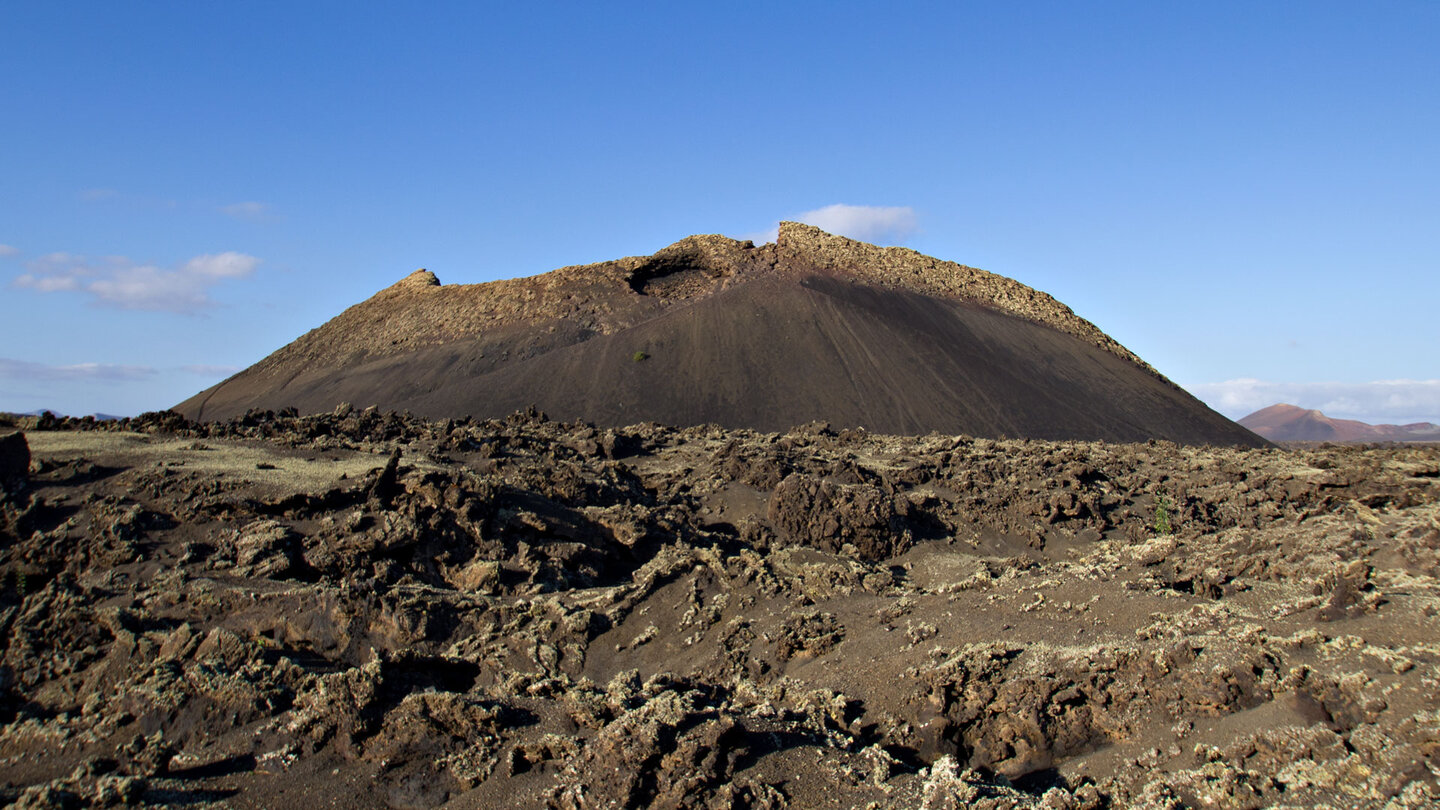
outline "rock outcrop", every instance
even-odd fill
[[[28,445],[23,432],[15,432],[7,435],[0,435],[0,491],[14,491],[24,487],[28,474],[31,459]]]

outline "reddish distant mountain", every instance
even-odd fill
[[[1440,441],[1440,425],[1424,422],[1401,425],[1386,424],[1374,425],[1355,420],[1334,419],[1317,410],[1309,410],[1283,403],[1262,409],[1238,420],[1239,424],[1271,441],[1385,442],[1390,441]]]

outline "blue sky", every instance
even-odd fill
[[[781,219],[799,218],[1010,276],[1053,295],[1230,417],[1282,400],[1356,419],[1440,422],[1440,135],[1440,4],[1428,1],[1367,3],[1297,2],[725,3],[706,8],[653,3],[6,3],[0,10],[0,410],[129,413],[169,406],[249,364],[420,266],[449,283],[474,283],[652,251],[694,232],[761,238]]]

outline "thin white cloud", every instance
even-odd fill
[[[28,273],[17,277],[14,283],[16,287],[33,289],[40,292],[72,291],[80,289],[81,283],[77,277],[71,276],[38,276]]]
[[[231,376],[241,370],[241,367],[228,365],[216,365],[195,364],[181,366],[180,370],[194,375],[206,377],[223,378]]]
[[[906,206],[862,206],[842,204],[834,204],[795,215],[793,220],[812,225],[830,233],[877,244],[895,244],[918,231],[917,217],[913,208]],[[763,232],[744,234],[739,237],[759,243],[772,242],[778,238],[778,224]]]
[[[262,260],[235,251],[197,256],[173,269],[135,263],[124,257],[107,257],[97,261],[66,253],[51,253],[27,264],[27,272],[14,280],[13,286],[44,293],[59,292],[82,292],[93,296],[94,303],[124,309],[189,313],[215,305],[209,290],[224,280],[244,278],[252,274]]]
[[[918,228],[916,215],[912,207],[859,206],[840,204],[835,204],[803,213],[797,217],[798,221],[815,226],[830,233],[869,242],[897,242],[914,233]]]
[[[0,244],[0,257],[8,257],[17,255],[20,253],[19,249],[7,244]]]
[[[270,209],[267,204],[255,201],[244,201],[222,206],[219,210],[226,215],[241,220],[255,222],[263,220],[268,216]]]
[[[774,242],[778,239],[778,223],[766,231],[754,232],[749,232],[736,234],[733,238],[743,241],[750,241],[759,244]]]
[[[202,278],[220,279],[225,278],[242,278],[251,274],[260,261],[254,257],[232,251],[218,254],[205,254],[191,259],[182,267],[182,272]]]
[[[105,382],[127,382],[148,379],[157,373],[156,369],[146,366],[112,364],[91,362],[68,365],[55,365],[0,358],[0,378],[24,381],[52,382],[61,381]]]
[[[1440,422],[1440,380],[1385,380],[1362,383],[1294,383],[1272,382],[1249,378],[1242,378],[1221,382],[1186,386],[1190,392],[1226,416],[1237,419],[1274,404],[1286,403],[1309,409],[1319,410],[1334,418],[1356,419],[1367,422],[1403,424],[1423,421]]]

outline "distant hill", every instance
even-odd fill
[[[1126,441],[1167,439],[1186,444],[1263,445],[1264,440],[1211,410],[1062,303],[1012,279],[899,248],[884,248],[840,237],[800,223],[782,223],[776,242],[760,246],[715,235],[690,236],[654,254],[556,270],[542,275],[473,285],[442,285],[430,271],[418,270],[240,373],[174,407],[197,421],[231,418],[252,409],[328,412],[343,402],[440,418],[499,417],[533,404],[553,417],[616,426],[651,421],[680,426],[702,424],[776,431],[815,421],[891,434],[945,433],[989,437]]]
[[[1424,422],[1401,425],[1386,424],[1374,425],[1356,420],[1334,419],[1319,411],[1282,403],[1264,408],[1238,420],[1240,424],[1271,441],[1326,441],[1335,442],[1440,441],[1440,425]]]
[[[40,416],[44,414],[49,413],[55,416],[66,416],[62,412],[51,409],[42,408],[26,412],[15,413],[9,415],[18,416]],[[108,414],[97,412],[90,415],[97,421],[113,421],[121,419],[126,417],[120,415]]]

